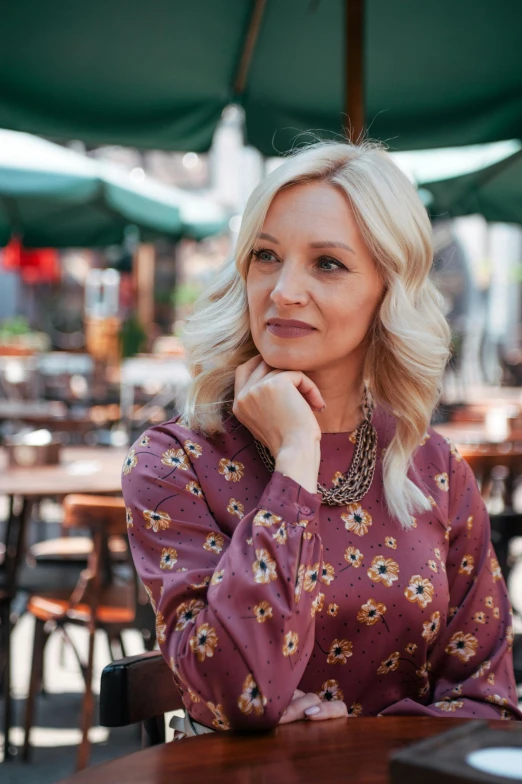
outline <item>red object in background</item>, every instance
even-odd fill
[[[61,278],[61,272],[58,252],[55,248],[25,249],[18,238],[13,238],[4,249],[2,255],[2,266],[4,270],[19,272],[24,283],[30,284],[59,282]]]

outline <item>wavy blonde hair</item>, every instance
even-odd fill
[[[431,223],[415,189],[381,145],[373,142],[352,143],[321,141],[295,151],[254,189],[245,208],[234,256],[223,264],[214,280],[197,302],[193,313],[187,322],[183,338],[191,379],[180,407],[183,422],[192,429],[209,435],[225,431],[223,417],[233,398],[236,367],[258,353],[250,333],[246,280],[252,248],[261,230],[270,203],[281,189],[313,181],[327,182],[343,191],[352,207],[359,229],[384,280],[385,293],[368,336],[364,375],[374,399],[396,417],[395,433],[385,453],[383,467],[385,497],[390,514],[406,528],[411,527],[413,514],[430,509],[430,502],[422,490],[407,476],[413,467],[413,455],[430,423],[432,413],[440,398],[443,373],[449,354],[450,330],[441,310],[441,298],[429,278],[433,257]]]

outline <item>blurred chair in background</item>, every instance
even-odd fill
[[[135,628],[138,597],[138,581],[127,546],[115,546],[114,537],[126,537],[126,514],[123,499],[110,497],[85,495],[69,495],[64,500],[64,527],[90,530],[93,546],[88,556],[87,565],[73,591],[58,591],[31,596],[26,609],[36,618],[30,684],[26,706],[24,747],[22,758],[27,762],[30,751],[30,734],[33,721],[36,694],[41,687],[43,675],[44,650],[46,642],[53,630],[60,630],[67,642],[71,645],[79,664],[85,684],[81,721],[82,738],[77,757],[77,770],[87,766],[89,755],[88,732],[93,723],[94,699],[92,684],[94,659],[95,633],[99,628],[106,632],[113,658],[115,644],[119,644],[121,655],[125,655],[121,633],[124,629]],[[81,625],[89,630],[87,661],[83,660],[66,629],[67,624]]]

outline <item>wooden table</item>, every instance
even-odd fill
[[[121,473],[123,462],[128,450],[119,448],[89,447],[72,447],[62,447],[60,464],[52,466],[43,466],[28,468],[7,468],[7,458],[5,450],[0,450],[0,494],[35,499],[54,496],[64,496],[71,493],[117,494],[121,489]]]
[[[34,502],[47,497],[55,497],[62,498],[71,493],[82,493],[114,495],[121,493],[121,469],[128,449],[95,447],[62,447],[60,455],[60,463],[56,465],[8,468],[6,451],[0,448],[0,495],[8,495],[9,507],[5,536],[3,570],[5,575],[1,586],[8,595],[13,596],[17,586],[17,573],[25,550],[26,530],[29,523]]]
[[[9,509],[3,551],[1,594],[5,600],[11,601],[16,592],[18,572],[25,551],[26,531],[29,523],[34,502],[47,497],[63,497],[71,493],[83,493],[115,495],[121,493],[121,470],[127,449],[95,447],[62,447],[59,465],[8,468],[6,451],[0,448],[0,495],[7,495],[9,499]],[[10,700],[6,698],[4,707],[5,713],[5,727],[10,728]],[[7,734],[5,745],[9,756],[9,739]],[[7,679],[7,690],[9,694],[9,679]]]
[[[279,727],[267,734],[250,736],[219,733],[159,745],[80,772],[65,780],[60,784],[113,784],[118,781],[127,784],[226,784],[302,784],[338,784],[386,784],[388,780],[388,759],[390,754],[404,746],[426,737],[446,731],[466,721],[448,718],[382,717],[339,719],[321,722],[299,722]],[[489,726],[505,729],[507,722],[493,720]]]
[[[56,465],[8,468],[6,451],[0,448],[0,495],[7,495],[9,500],[9,509],[4,546],[5,557],[3,567],[7,575],[3,586],[7,593],[14,595],[18,570],[25,547],[26,529],[29,523],[34,502],[47,497],[55,497],[62,498],[71,493],[82,493],[114,495],[121,493],[121,469],[128,449],[95,447],[62,447],[60,455],[60,463]]]

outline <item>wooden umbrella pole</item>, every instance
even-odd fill
[[[363,139],[365,121],[364,80],[364,0],[345,0],[345,108],[351,141],[356,142]]]
[[[155,264],[155,250],[154,245],[141,243],[136,251],[133,262],[133,269],[135,286],[137,298],[137,313],[139,322],[147,334],[147,340],[150,341],[151,328],[154,320],[154,286]]]
[[[234,82],[234,94],[239,97],[244,93],[247,83],[249,70],[257,41],[260,31],[266,4],[266,0],[255,0],[253,10],[250,18],[249,25],[242,48],[241,55]]]

